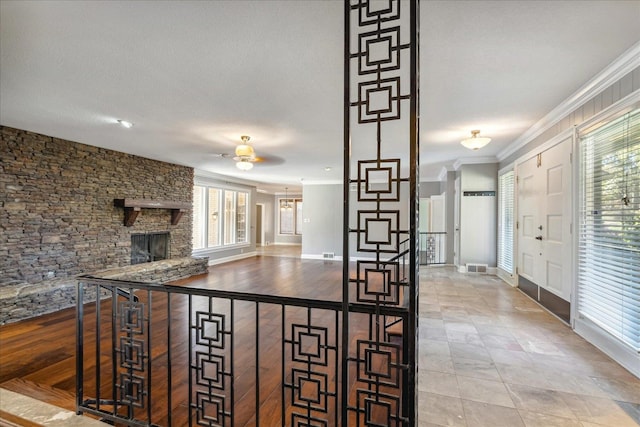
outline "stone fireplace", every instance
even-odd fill
[[[118,278],[163,283],[206,271],[206,262],[192,259],[192,220],[193,168],[158,161],[17,129],[0,126],[0,157],[1,171],[0,222],[3,226],[0,242],[0,325],[75,305],[77,277],[105,270],[120,270]],[[132,266],[132,234],[150,235],[153,242],[145,248],[145,261],[164,260]],[[126,275],[127,269],[159,271],[153,275]],[[166,241],[157,241],[161,233],[167,234]],[[124,197],[122,207],[113,201]]]

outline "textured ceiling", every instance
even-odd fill
[[[342,179],[342,1],[192,1],[174,2],[80,1],[66,2],[0,1],[0,122],[5,125],[268,184],[258,186],[272,191],[305,183]],[[496,155],[640,39],[640,1],[422,1],[421,6],[421,174],[428,179],[437,175],[441,167],[463,157]],[[233,152],[243,133],[251,136],[257,153],[266,159],[248,172],[237,171],[232,160],[219,155]],[[494,141],[479,152],[466,151],[458,142],[477,127]],[[136,125],[128,130],[114,124],[116,119],[127,119]]]

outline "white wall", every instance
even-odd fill
[[[343,253],[343,185],[315,185],[305,184],[303,188],[303,217],[302,256],[308,258],[320,258],[324,252],[333,252],[336,257],[341,257]],[[400,202],[383,203],[383,208],[394,211],[399,210],[398,222],[400,230],[408,230],[409,216],[408,210],[409,190],[408,182],[400,184]],[[376,202],[358,202],[355,188],[351,193],[350,214],[350,228],[357,228],[358,211],[376,210]],[[357,251],[357,233],[350,233],[350,257],[367,258],[374,258],[375,254],[371,252]],[[383,258],[391,258],[394,254],[386,253]],[[400,241],[406,239],[408,235],[401,234]]]
[[[342,213],[343,185],[303,185],[303,192],[302,256],[309,258],[321,257],[324,252],[333,252],[337,256],[342,256]]]

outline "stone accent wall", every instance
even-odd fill
[[[114,207],[114,198],[127,198],[166,200],[192,203],[193,169],[7,127],[0,128],[0,324],[61,309],[75,304],[75,276],[105,269],[130,265],[130,245],[132,233],[167,231],[171,232],[170,259],[191,256],[192,215],[187,211],[176,227],[170,224],[171,212],[163,209],[143,209],[132,227],[123,226],[124,209]]]

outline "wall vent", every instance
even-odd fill
[[[488,267],[488,265],[486,264],[466,263],[466,269],[468,273],[487,273]]]
[[[335,253],[333,252],[323,252],[322,254],[322,258],[325,259],[334,259],[335,257]]]

